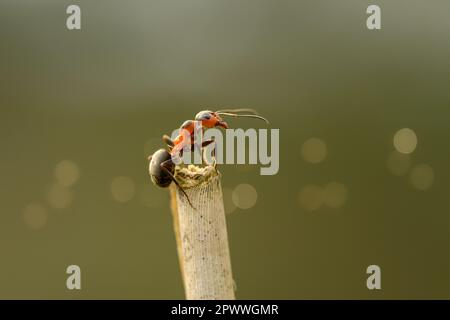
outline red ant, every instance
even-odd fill
[[[255,110],[249,109],[235,109],[233,110],[210,111],[208,110],[202,111],[197,114],[194,120],[185,121],[181,127],[179,135],[172,141],[167,135],[163,135],[163,141],[169,146],[169,151],[165,149],[160,149],[152,155],[148,157],[149,162],[149,173],[154,184],[163,188],[168,187],[172,181],[177,185],[186,197],[191,207],[193,207],[187,194],[175,177],[175,164],[172,158],[173,155],[181,154],[189,140],[192,148],[194,148],[194,141],[193,136],[195,128],[195,121],[200,121],[203,129],[217,127],[228,129],[228,124],[220,117],[224,115],[238,117],[248,117],[261,119],[268,123],[268,120],[256,114]],[[211,139],[202,142],[201,147],[203,148],[215,141]],[[247,112],[247,114],[240,114],[243,112]],[[188,135],[190,135],[190,139],[187,139]]]
[[[194,137],[195,123],[200,122],[203,130],[206,129],[216,127],[221,127],[227,129],[229,128],[228,124],[220,116],[247,117],[260,119],[269,124],[268,120],[263,117],[258,115],[256,111],[252,109],[242,108],[240,109],[232,109],[216,111],[211,111],[207,110],[201,111],[195,116],[195,120],[188,120],[184,122],[180,128],[180,132],[176,138],[172,140],[166,135],[163,136],[163,140],[169,145],[171,149],[170,153],[173,155],[181,155],[185,146],[189,143],[193,146],[194,144]],[[212,140],[207,140],[202,143],[202,148],[214,141]],[[245,112],[248,114],[241,114]]]

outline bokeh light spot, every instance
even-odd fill
[[[301,153],[304,160],[310,163],[314,163],[315,164],[324,161],[327,155],[327,148],[326,143],[322,140],[318,138],[311,138],[304,142],[301,148]]]
[[[23,216],[24,221],[27,226],[32,229],[37,230],[42,228],[46,225],[48,218],[48,214],[46,208],[42,205],[38,203],[31,203],[25,208]]]
[[[79,179],[80,171],[78,166],[75,162],[68,160],[63,160],[57,164],[55,168],[54,173],[56,179],[59,184],[66,187],[74,185],[78,180]]]
[[[421,164],[414,166],[412,170],[411,169],[410,178],[411,182],[414,187],[420,190],[425,190],[429,189],[432,185],[434,180],[434,172],[432,168],[428,165],[426,164]]]
[[[243,209],[248,209],[252,207],[256,204],[257,200],[257,192],[255,188],[251,185],[249,184],[239,184],[239,185],[235,187],[232,193],[232,200],[236,207]]]
[[[320,186],[314,185],[307,185],[300,190],[299,196],[299,200],[302,207],[310,211],[319,209],[322,205],[324,201],[324,190]]]
[[[347,189],[342,183],[336,182],[331,182],[325,186],[324,191],[324,203],[328,206],[333,208],[337,208],[342,206],[346,203],[348,194]]]
[[[415,133],[412,129],[408,128],[404,128],[397,131],[394,136],[393,141],[394,146],[397,151],[404,154],[409,154],[413,152],[416,148],[417,146],[417,137]]]
[[[391,152],[386,161],[386,164],[388,169],[393,175],[400,176],[406,175],[411,166],[411,159],[410,155],[402,153],[399,152],[395,150]]]
[[[133,181],[130,177],[123,176],[119,176],[119,177],[114,178],[111,184],[111,192],[114,199],[119,202],[124,203],[129,201],[134,197],[135,191],[135,185]]]

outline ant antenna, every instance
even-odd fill
[[[243,117],[256,118],[265,121],[268,125],[269,123],[269,121],[265,118],[261,116],[254,114],[239,114],[227,112],[223,112],[219,111],[220,112],[215,112],[219,115],[223,115],[237,117]]]
[[[258,115],[260,114],[255,110],[250,108],[239,108],[237,109],[227,109],[216,111],[216,113],[240,113],[244,112],[249,114]]]

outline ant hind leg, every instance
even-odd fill
[[[169,151],[173,151],[172,150],[175,145],[172,139],[167,135],[163,135],[162,139],[164,143],[168,146],[169,150]]]
[[[166,166],[171,160],[172,159],[169,159],[161,163],[160,167],[168,174],[169,174],[172,179],[172,180],[176,185],[183,193],[187,200],[190,206],[194,209],[196,208],[192,205],[192,204],[189,197],[183,188],[179,183],[175,177]]]

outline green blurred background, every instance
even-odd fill
[[[147,156],[163,145],[159,138],[207,107],[253,107],[270,120],[272,128],[280,128],[280,172],[274,176],[259,176],[259,166],[221,165],[233,271],[239,299],[372,298],[450,298],[450,155],[449,151],[450,89],[450,1],[444,1],[222,1],[112,1],[1,0],[0,7],[0,177],[0,298],[71,298],[184,299],[167,192],[152,185],[147,173]],[[82,11],[82,31],[66,30],[66,7],[71,4],[79,4]],[[82,291],[66,290],[66,266],[78,264],[82,271]],[[366,286],[366,268],[375,263],[382,269],[382,291],[369,291]],[[382,30],[370,31],[366,28],[367,5],[378,4],[382,11]],[[248,119],[229,119],[231,127],[251,128],[261,124]]]

